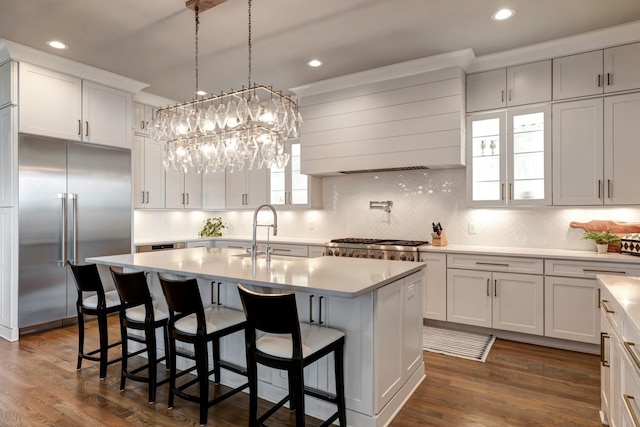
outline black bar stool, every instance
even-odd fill
[[[144,272],[124,273],[118,272],[111,268],[111,272],[121,302],[120,315],[120,322],[122,341],[122,362],[120,391],[124,390],[126,378],[136,381],[149,383],[149,403],[155,403],[156,391],[157,387],[168,382],[169,378],[159,381],[157,379],[157,365],[164,360],[171,360],[166,355],[169,351],[168,328],[168,321],[169,315],[164,300],[158,300],[154,301],[149,289]],[[128,371],[128,359],[146,352],[148,360],[146,364]],[[163,330],[165,355],[159,358],[157,353],[156,334],[157,327]],[[132,341],[144,344],[143,348],[129,354],[128,342]],[[144,331],[144,339],[138,335],[130,334],[128,330],[135,330]],[[147,376],[137,375],[144,370],[148,370]]]
[[[174,395],[199,404],[200,412],[200,425],[206,425],[208,415],[208,408],[248,387],[248,382],[214,398],[209,401],[209,376],[213,374],[215,383],[219,383],[221,368],[246,376],[248,372],[242,367],[220,359],[220,339],[233,333],[244,330],[246,323],[245,316],[241,311],[229,309],[218,305],[204,309],[196,279],[170,280],[158,275],[169,310],[170,356],[170,375],[169,408],[173,407]],[[176,367],[177,355],[195,361],[195,365],[178,373]],[[176,385],[176,379],[195,370],[197,377],[179,386]],[[176,341],[193,344],[195,355],[176,348]],[[208,365],[209,356],[208,343],[212,343],[213,370],[209,370]],[[199,395],[191,394],[184,390],[198,383]]]
[[[116,291],[109,291],[105,293],[96,264],[78,265],[69,262],[75,281],[77,292],[77,299],[76,303],[79,335],[79,344],[77,364],[77,369],[80,370],[83,359],[100,362],[100,379],[103,380],[106,376],[107,366],[120,361],[120,357],[108,361],[108,349],[120,345],[120,340],[109,345],[107,315],[120,311],[120,300]],[[84,353],[84,315],[92,315],[97,317],[100,348]],[[92,295],[85,297],[85,292]],[[100,356],[93,356],[98,352]]]
[[[291,409],[296,411],[296,427],[305,426],[304,394],[338,405],[337,411],[321,425],[327,426],[337,419],[341,426],[346,426],[346,410],[344,390],[344,349],[345,335],[342,331],[299,322],[295,297],[295,293],[277,294],[262,294],[251,291],[238,284],[239,291],[247,320],[246,335],[247,356],[250,390],[250,427],[259,426],[289,400]],[[260,417],[257,416],[257,363],[273,368],[288,371],[289,394]],[[329,353],[334,353],[336,393],[335,397],[325,392],[305,387],[303,369]],[[257,331],[264,333],[257,339]]]

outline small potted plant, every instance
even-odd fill
[[[226,228],[226,225],[222,221],[220,217],[213,218],[209,218],[203,221],[204,225],[202,229],[199,233],[199,237],[218,237],[222,236],[222,229]]]
[[[593,240],[596,242],[597,249],[597,253],[602,254],[607,253],[609,245],[620,245],[621,241],[619,236],[610,232],[610,229],[605,231],[591,231],[584,234],[583,238]]]

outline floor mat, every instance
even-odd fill
[[[429,326],[423,326],[423,347],[425,351],[433,352],[476,361],[485,362],[495,338],[493,335],[489,335],[443,329]]]

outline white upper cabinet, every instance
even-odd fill
[[[160,209],[165,207],[165,172],[162,162],[164,150],[164,144],[150,139],[137,135],[133,137],[133,151],[134,165],[133,174],[134,196],[134,208]]]
[[[147,136],[150,136],[149,126],[155,112],[155,108],[149,105],[142,104],[137,102],[133,104],[133,129],[134,133]]]
[[[552,108],[553,126],[553,205],[602,205],[604,200],[603,175],[604,171],[603,154],[603,100],[599,98],[554,104]]]
[[[604,74],[606,83],[604,89],[605,92],[613,92],[640,88],[640,49],[640,43],[635,43],[626,45],[610,48],[604,50]]]
[[[507,68],[467,75],[467,100],[466,104],[468,112],[496,109],[508,106],[514,106],[551,101],[551,61],[547,60]]]
[[[226,178],[226,206],[228,210],[239,209],[252,209],[268,202],[268,176],[269,168],[257,169],[231,172],[227,171]]]
[[[20,67],[19,89],[20,117],[19,124],[21,132],[120,147],[131,148],[131,95],[125,92],[82,80],[78,78],[21,62]]]
[[[217,210],[224,210],[226,207],[226,175],[225,171],[219,171],[215,172],[210,172],[203,175],[202,180],[202,209]]]
[[[612,96],[604,99],[604,174],[605,196],[604,203],[614,205],[625,205],[640,204],[640,192],[636,184],[640,181],[640,168],[637,163],[640,158],[640,145],[637,141],[640,130],[640,93]]]
[[[200,209],[202,206],[202,175],[197,173],[194,168],[190,168],[186,174],[183,170],[177,171],[169,170],[165,172],[166,185],[165,190],[165,207],[168,209]]]
[[[514,108],[506,111],[469,116],[467,124],[468,152],[467,168],[468,200],[470,205],[481,206],[551,205],[551,166],[550,107],[546,105],[532,107]]]
[[[603,50],[589,52],[553,59],[553,100],[572,98],[583,96],[602,94],[605,82],[603,74]]]
[[[12,61],[8,61],[0,65],[0,108],[1,108],[7,105],[14,104],[14,105],[18,103],[17,94],[17,62]]]
[[[286,207],[291,208],[295,207],[304,208],[316,208],[321,206],[321,179],[307,175],[301,173],[300,142],[286,144],[286,149],[291,158],[285,167],[279,167],[274,164],[270,170],[270,203],[276,206]]]

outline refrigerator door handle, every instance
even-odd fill
[[[61,255],[58,261],[58,266],[62,267],[66,267],[67,259],[67,242],[66,238],[67,234],[67,193],[58,193],[57,198],[61,200],[62,225],[61,229]]]
[[[77,203],[78,195],[74,193],[70,193],[68,198],[72,200],[73,227],[72,234],[73,238],[72,242],[73,250],[73,256],[72,260],[74,264],[78,264],[78,210]]]

